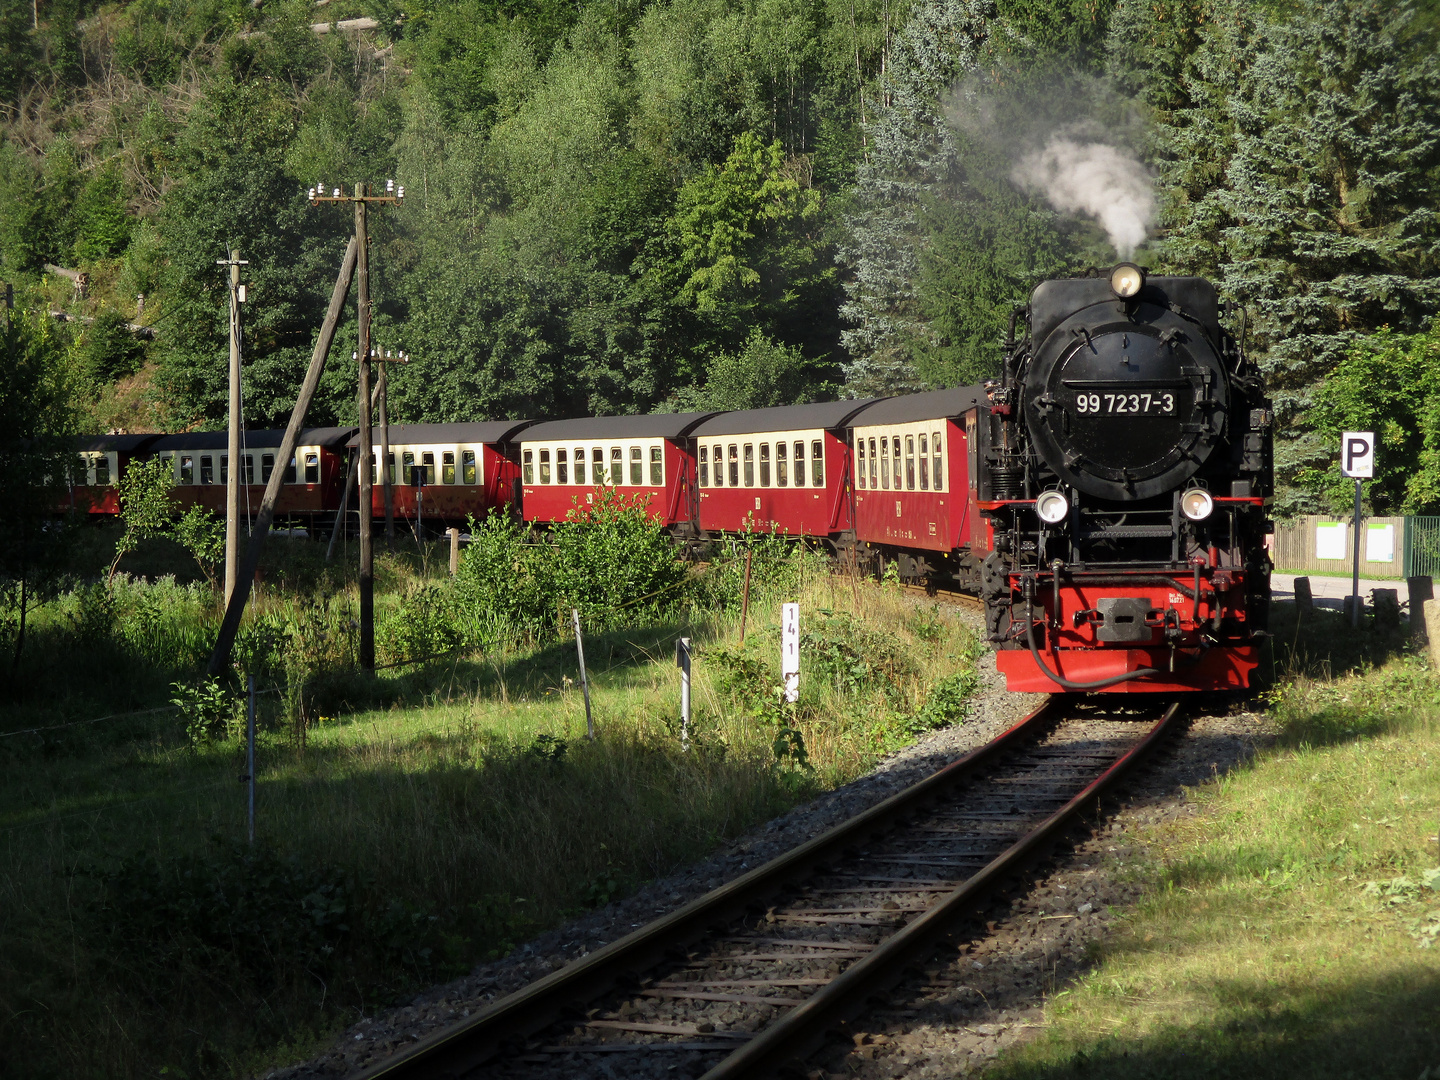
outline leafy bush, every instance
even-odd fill
[[[900,692],[901,682],[916,675],[915,665],[898,638],[888,632],[872,629],[850,613],[833,613],[822,610],[817,611],[800,638],[801,655],[808,658],[811,678],[832,683],[839,692],[854,695],[878,689],[892,697]]]
[[[607,487],[596,487],[592,503],[577,505],[547,537],[531,540],[519,523],[495,514],[479,525],[471,524],[472,543],[467,548],[456,583],[457,603],[474,623],[487,619],[516,635],[534,639],[568,631],[570,609],[577,609],[587,630],[604,629],[664,617],[690,601],[689,571],[669,537],[651,521],[645,501]]]
[[[400,608],[380,625],[377,636],[383,658],[393,663],[430,657],[453,650],[467,643],[466,636],[458,610],[456,590],[441,583],[427,582],[411,590],[403,599]]]

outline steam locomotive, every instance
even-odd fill
[[[980,589],[998,664],[1012,690],[1173,691],[1246,687],[1266,625],[1269,599],[1266,504],[1273,486],[1272,413],[1260,375],[1221,324],[1222,307],[1212,283],[1196,277],[1150,277],[1137,265],[1124,262],[1105,275],[1043,282],[1011,325],[1001,381],[987,388],[979,508],[990,523],[990,549],[980,561]]]
[[[372,514],[384,517],[387,478],[392,512],[417,532],[503,510],[542,529],[590,503],[603,484],[646,506],[654,522],[692,551],[755,527],[825,546],[847,563],[921,584],[954,586],[982,596],[999,667],[1012,691],[1184,691],[1246,687],[1269,606],[1266,504],[1272,486],[1271,411],[1258,375],[1222,324],[1214,286],[1199,278],[1152,277],[1129,262],[1102,276],[1043,282],[1012,321],[1000,381],[902,396],[741,411],[391,426],[384,462],[379,431],[372,432]],[[279,516],[324,532],[354,520],[359,438],[354,427],[304,430],[289,463],[277,460],[281,432],[246,431],[236,467],[243,514],[259,507],[266,483],[280,472]],[[225,432],[85,439],[67,508],[99,516],[116,513],[115,482],[135,458],[169,459],[180,505],[200,504],[222,514],[230,469]]]

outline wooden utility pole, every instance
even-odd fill
[[[241,403],[240,315],[241,292],[240,267],[249,261],[239,259],[239,249],[230,249],[228,260],[217,260],[217,265],[229,266],[229,405],[227,473],[224,595],[227,606],[235,590],[239,564],[239,502]]]
[[[207,670],[210,675],[219,675],[225,670],[274,516],[274,509],[287,473],[283,464],[294,454],[307,411],[318,385],[356,265],[356,242],[352,239],[347,249],[306,375],[298,394],[291,416],[276,456],[278,467],[274,469],[265,491],[234,591],[228,603]]]
[[[393,181],[387,181],[386,195],[368,195],[365,183],[356,183],[353,197],[343,195],[337,186],[331,196],[324,195],[323,186],[311,190],[311,203],[354,201],[357,284],[358,354],[359,467],[358,478],[360,566],[359,575],[359,602],[360,628],[359,659],[362,670],[374,670],[373,520],[372,503],[373,491],[371,469],[374,458],[372,439],[370,367],[370,310],[367,209],[370,203],[398,203],[403,200],[404,188],[396,189]]]

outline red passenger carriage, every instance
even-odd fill
[[[698,524],[702,533],[739,532],[749,526],[794,536],[836,538],[853,527],[849,491],[849,448],[844,436],[846,422],[873,401],[846,401],[724,413],[704,421],[692,431],[699,490]]]
[[[490,510],[507,506],[514,500],[519,468],[511,440],[533,422],[506,420],[467,423],[399,424],[389,426],[389,468],[392,485],[393,512],[398,519],[411,520],[423,513],[423,520],[464,522],[468,517],[483,518]],[[372,513],[378,521],[384,517],[384,491],[377,465],[381,451],[379,428],[372,429]],[[348,444],[352,454],[358,452],[358,433]],[[423,485],[415,485],[416,470],[420,470]]]
[[[520,460],[524,520],[531,522],[551,523],[565,520],[573,507],[593,499],[596,484],[612,485],[620,493],[646,501],[652,521],[680,535],[693,534],[697,498],[695,466],[687,441],[695,427],[714,413],[686,413],[584,418],[541,423],[527,428],[516,437]]]
[[[976,509],[976,446],[973,435],[983,390],[974,386],[897,397],[874,403],[853,419],[856,538],[863,551],[897,563],[901,576],[909,580],[949,579],[972,588],[978,584],[978,562],[989,548],[989,528]]]
[[[146,448],[162,436],[155,434],[113,434],[80,438],[77,450],[83,469],[70,489],[68,507],[80,513],[96,515],[114,515],[119,512],[118,483],[134,458],[145,456]]]
[[[276,518],[309,519],[336,513],[345,478],[343,448],[355,429],[349,426],[302,429],[292,459],[283,465],[287,472],[275,510]],[[144,456],[171,460],[177,501],[183,509],[198,504],[222,516],[226,510],[226,489],[229,471],[227,431],[215,431],[162,436],[148,447]],[[277,464],[276,456],[284,434],[283,430],[250,430],[241,433],[240,481],[241,485],[240,512],[247,519],[258,513],[264,491]]]

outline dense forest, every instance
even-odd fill
[[[287,415],[352,224],[347,206],[309,206],[307,188],[403,183],[405,203],[372,213],[376,343],[414,355],[393,377],[391,416],[410,421],[754,406],[954,384],[993,373],[1008,312],[1038,278],[1134,256],[1153,269],[1212,275],[1243,308],[1247,345],[1269,371],[1286,434],[1281,463],[1292,507],[1323,498],[1328,426],[1346,417],[1319,403],[1326,377],[1384,326],[1388,349],[1422,341],[1440,300],[1440,67],[1436,8],[1366,0],[636,0],[201,0],[95,4],[92,0],[0,0],[0,278],[14,286],[30,351],[53,355],[75,409],[0,407],[27,423],[152,431],[219,423],[224,411],[227,249],[246,258],[246,423],[269,427]],[[353,319],[335,349],[313,420],[354,421]],[[1440,463],[1440,396],[1431,426],[1414,453]]]

